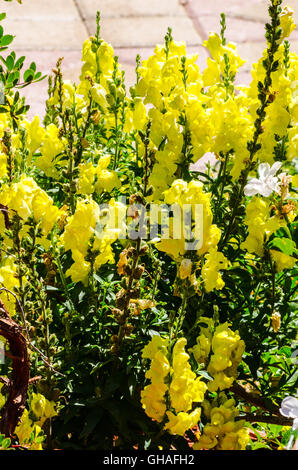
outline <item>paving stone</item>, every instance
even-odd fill
[[[58,20],[60,19],[67,20],[79,20],[80,18],[79,13],[73,0],[24,0],[22,5],[15,1],[11,2],[5,2],[1,1],[1,5],[0,10],[7,13],[7,18],[10,19],[34,20],[38,18],[45,18],[50,20],[54,18]]]
[[[68,50],[76,50],[81,49],[83,41],[89,36],[83,23],[79,20],[66,20],[58,18],[46,19],[37,19],[25,20],[21,18],[19,19],[5,21],[5,31],[15,35],[15,39],[12,44],[13,48],[25,49],[38,51],[39,50],[53,50],[57,49]]]
[[[298,40],[294,39],[296,40],[290,41],[290,45],[291,51],[296,53],[297,55],[298,53]]]
[[[24,89],[20,91],[20,95],[25,97],[26,103],[30,105],[30,108],[27,114],[27,120],[32,120],[37,114],[40,118],[41,123],[43,119],[45,114],[45,102],[48,96],[47,93],[47,83],[39,82]]]
[[[263,39],[265,35],[265,29],[264,24],[257,22],[244,20],[231,17],[228,17],[226,21],[227,25],[226,36],[228,41],[232,41],[237,43],[242,42],[249,41],[259,41]],[[205,15],[200,17],[200,22],[207,36],[208,36],[210,32],[217,32],[219,35],[221,29],[220,22],[220,18],[214,15]]]
[[[232,15],[235,15],[241,18],[257,21],[264,23],[269,20],[268,11],[268,0],[257,0],[255,3],[249,2],[248,5],[242,2],[239,7],[232,12]],[[288,0],[283,4],[290,6],[294,11],[294,17],[297,24],[298,19],[298,0]]]
[[[236,45],[240,56],[243,60],[246,60],[246,63],[240,69],[241,72],[246,72],[251,70],[251,68],[252,64],[258,61],[262,55],[266,45],[265,41],[262,41],[258,42],[248,42]]]
[[[167,16],[161,17],[156,16],[152,17],[108,18],[102,21],[101,30],[101,34],[104,39],[115,47],[141,47],[154,46],[158,43],[162,43],[168,27],[172,27],[175,40],[180,41],[185,41],[190,45],[196,45],[202,43],[202,40],[194,28],[191,20],[186,17],[175,17]],[[95,29],[95,21],[87,20],[88,28],[94,35]]]
[[[250,0],[246,2],[239,0],[213,0],[209,1],[195,0],[187,0],[184,7],[188,10],[189,14],[199,17],[202,15],[214,15],[219,17],[221,13],[230,14],[237,13],[245,7],[245,3],[249,4],[251,9],[254,9],[257,4],[263,3],[263,0]]]
[[[181,5],[178,0],[113,0],[77,0],[77,3],[84,18],[95,18],[97,10],[99,10],[103,18],[110,17],[127,17],[138,16],[142,17],[147,16],[183,16],[186,14],[184,9]]]
[[[265,40],[260,42],[249,42],[238,44],[238,51],[242,59],[247,60],[243,67],[241,67],[240,71],[246,72],[251,70],[252,64],[258,61],[262,55],[266,45]],[[291,41],[291,50],[297,54],[298,54],[298,41]]]
[[[241,68],[236,80],[237,84],[248,84],[251,80],[251,64],[259,59],[265,47],[264,32],[264,23],[268,18],[267,8],[268,0],[213,0],[208,2],[199,0],[113,0],[25,0],[22,6],[15,2],[1,2],[0,11],[7,12],[7,18],[2,24],[7,34],[11,32],[17,36],[12,45],[19,55],[25,55],[27,64],[35,60],[38,69],[44,73],[50,73],[59,57],[64,56],[62,68],[65,79],[78,82],[81,65],[81,52],[82,44],[89,32],[95,32],[95,12],[100,9],[102,17],[102,36],[113,45],[126,74],[126,83],[128,88],[135,82],[135,58],[138,52],[143,60],[152,54],[156,43],[162,43],[168,26],[172,27],[175,40],[186,40],[188,53],[199,53],[198,63],[202,71],[206,65],[207,51],[200,45],[211,29],[219,32],[220,12],[227,13],[227,38],[238,43],[239,54],[248,62]],[[31,105],[29,116],[33,117],[37,113],[43,116],[47,91],[47,79],[19,91],[26,96]],[[298,36],[297,31],[292,35],[291,49],[298,53]],[[298,24],[298,0],[288,0],[284,2],[296,10],[296,21]]]
[[[187,54],[198,54],[198,58],[196,62],[199,66],[201,71],[202,72],[207,65],[207,59],[209,55],[209,54],[206,48],[200,45],[198,46],[193,46],[187,47]]]
[[[189,13],[199,17],[206,14],[219,16],[222,12],[229,16],[239,17],[240,18],[264,23],[264,22],[268,21],[268,0],[250,0],[246,1],[240,0],[213,0],[209,2],[204,2],[200,0],[188,0],[185,7]],[[295,12],[296,22],[298,19],[298,0],[288,0],[284,3],[293,8]]]
[[[236,77],[235,82],[236,85],[249,85],[252,79],[252,76],[250,71],[239,72]]]

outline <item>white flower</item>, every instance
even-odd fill
[[[279,178],[275,176],[278,170],[281,168],[282,164],[281,162],[276,162],[271,166],[267,163],[261,163],[258,169],[259,179],[255,178],[251,178],[248,182],[244,189],[245,196],[253,196],[257,194],[261,194],[262,196],[267,197],[271,195],[274,191],[278,193],[280,192],[280,183]]]
[[[292,418],[293,420],[292,431],[295,431],[298,427],[298,399],[294,397],[290,396],[288,396],[283,400],[281,404],[281,408],[279,410],[282,415],[288,418]],[[287,450],[291,450],[294,439],[294,435],[293,432],[286,447]]]
[[[291,396],[288,396],[283,400],[281,404],[280,413],[284,416],[289,418],[293,418],[293,424],[292,429],[295,431],[298,427],[298,399]]]

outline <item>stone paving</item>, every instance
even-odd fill
[[[220,13],[225,11],[227,18],[227,39],[237,43],[241,55],[247,62],[237,80],[246,83],[250,80],[250,67],[259,57],[265,47],[264,32],[264,24],[267,19],[267,0],[92,0],[23,0],[22,6],[15,1],[10,3],[0,0],[0,11],[7,12],[7,17],[2,24],[6,33],[11,33],[16,36],[12,46],[18,55],[25,55],[27,64],[35,61],[39,70],[46,74],[50,73],[59,57],[64,57],[63,65],[64,77],[73,81],[78,80],[81,63],[81,49],[83,41],[95,31],[95,19],[97,10],[101,11],[101,33],[105,40],[112,44],[126,73],[128,87],[134,80],[135,59],[137,52],[145,59],[151,54],[156,43],[161,43],[168,27],[172,27],[175,40],[185,40],[190,53],[199,52],[199,64],[202,68],[206,65],[207,52],[201,45],[211,31],[220,31]],[[44,115],[44,104],[47,94],[47,80],[44,81],[25,88],[23,92],[31,106],[30,115],[39,114]],[[284,1],[295,10],[296,23],[298,23],[298,0]],[[292,34],[292,49],[298,53],[298,30]]]

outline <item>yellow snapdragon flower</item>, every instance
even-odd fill
[[[230,263],[227,259],[222,253],[218,252],[216,248],[211,248],[209,252],[205,255],[206,260],[204,265],[202,269],[202,276],[204,283],[205,288],[207,292],[209,292],[215,289],[218,290],[222,289],[225,285],[219,270],[228,269]]]
[[[263,246],[266,239],[278,229],[286,225],[285,219],[278,216],[279,215],[270,216],[270,202],[260,197],[254,196],[247,205],[246,210],[246,215],[244,221],[248,228],[248,235],[245,241],[241,245],[242,248],[247,250],[250,253],[255,253],[260,256],[263,256],[264,252]]]
[[[27,120],[22,121],[22,126],[25,127],[25,128],[27,132],[26,137],[27,141],[26,142],[31,155],[33,155],[40,147],[45,137],[46,132],[44,128],[40,126],[40,119],[38,115],[36,115],[31,122]]]
[[[4,287],[14,293],[18,288],[20,284],[17,273],[17,267],[14,263],[12,257],[7,257],[3,259],[5,260],[1,260],[0,267],[0,287]],[[3,291],[0,293],[0,297],[4,304],[9,314],[12,316],[16,313],[16,298],[8,292]]]
[[[88,162],[86,163],[80,163],[79,166],[79,176],[77,184],[77,193],[80,194],[84,194],[88,195],[93,193],[94,191],[94,186],[95,170],[94,166],[92,162]]]
[[[151,364],[150,368],[146,373],[146,378],[150,379],[151,383],[145,387],[141,394],[141,400],[143,408],[148,416],[160,422],[167,420],[164,429],[173,434],[184,435],[186,431],[195,425],[200,420],[201,410],[200,408],[193,409],[193,404],[203,401],[207,386],[191,369],[189,362],[190,357],[185,350],[186,342],[186,338],[179,338],[175,343],[171,353],[169,349],[169,340],[155,335],[150,342],[143,350],[143,357],[151,360]]]
[[[236,407],[236,402],[232,399],[227,399],[226,394],[220,393],[213,401],[212,403],[209,403],[210,409],[208,418],[210,421],[204,426],[203,435],[197,434],[198,442],[194,443],[193,450],[209,449],[228,450],[244,450],[249,442],[249,437],[248,430],[245,426],[245,420],[234,421],[237,416],[238,416],[239,412]]]
[[[40,150],[41,156],[37,157],[35,161],[35,165],[46,174],[46,176],[57,178],[60,175],[55,167],[55,164],[59,162],[63,166],[65,166],[65,163],[63,163],[61,158],[59,158],[65,149],[66,142],[65,139],[60,137],[58,128],[55,124],[51,123],[46,129],[46,133],[43,139],[42,145]]]
[[[201,322],[207,324],[207,327],[200,326],[200,334],[197,338],[196,343],[190,350],[199,364],[203,363],[207,365],[207,371],[214,379],[208,383],[208,390],[213,392],[219,390],[229,389],[237,376],[237,368],[242,359],[245,347],[245,343],[240,337],[239,333],[231,330],[227,322],[219,325],[215,328],[213,320],[208,318],[202,317]]]
[[[33,393],[32,396],[30,403],[30,407],[38,421],[37,422],[38,426],[43,426],[44,422],[48,419],[57,416],[58,413],[55,409],[55,402],[47,400],[42,394],[38,393]]]
[[[196,181],[192,181],[188,183],[182,180],[175,180],[169,189],[164,192],[164,203],[171,205],[177,205],[181,210],[181,227],[183,227],[183,205],[190,205],[192,212],[192,218],[195,220],[196,213],[195,212],[197,203],[202,205],[202,219],[203,227],[196,227],[196,236],[198,236],[199,228],[203,229],[203,238],[201,241],[201,245],[197,250],[197,254],[201,255],[209,251],[212,247],[216,246],[220,238],[221,232],[219,228],[212,223],[213,215],[212,215],[210,194],[203,192],[203,183]],[[160,251],[164,251],[177,260],[184,255],[186,250],[185,245],[185,234],[180,233],[173,238],[175,231],[179,228],[177,219],[170,220],[170,238],[163,238],[155,245]]]
[[[1,200],[8,208],[11,214],[9,215],[13,216],[13,211],[17,213],[25,223],[30,216],[34,218],[35,222],[40,224],[44,235],[47,235],[52,229],[60,215],[60,210],[55,205],[51,197],[43,190],[42,190],[32,178],[22,175],[19,182],[9,185],[7,184],[3,186],[1,193]]]

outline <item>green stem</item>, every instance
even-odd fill
[[[218,180],[221,175],[221,173],[223,173],[221,186],[220,193],[216,207],[215,211],[214,222],[215,223],[217,223],[219,210],[220,210],[225,186],[226,173],[227,165],[229,157],[229,153],[228,151],[225,155],[225,156],[222,166],[221,164],[220,172],[218,178]]]
[[[76,312],[75,308],[70,295],[68,291],[67,286],[66,279],[63,271],[59,254],[55,257],[55,263],[58,269],[59,274],[61,282],[62,282],[63,289],[67,299],[70,306],[70,309],[68,313],[64,315],[65,327],[65,334],[68,352],[70,353],[72,345],[71,339],[70,320],[70,314],[72,314]]]
[[[115,152],[113,166],[113,170],[115,170],[117,166],[118,162],[119,143],[118,138],[118,113],[117,108],[114,112],[115,122]]]
[[[277,41],[279,32],[277,23],[279,18],[278,14],[280,2],[276,4],[272,1],[273,12],[271,16],[272,22],[271,20],[272,35],[270,38],[270,44],[267,50],[267,56],[269,57],[264,60],[264,67],[266,71],[266,75],[263,83],[260,82],[259,91],[259,98],[261,102],[260,106],[257,111],[258,118],[256,120],[254,124],[255,130],[253,140],[248,143],[249,155],[249,161],[241,176],[241,185],[238,189],[236,198],[225,236],[219,243],[219,250],[222,250],[225,245],[229,240],[234,224],[238,209],[244,194],[244,188],[246,185],[248,176],[251,169],[251,165],[254,157],[260,148],[259,139],[263,131],[262,125],[266,116],[266,108],[271,104],[270,93],[270,87],[272,83],[271,73],[276,69],[276,62],[274,59],[276,53],[278,49]]]
[[[141,240],[142,239],[138,238],[136,247],[136,251],[134,259],[132,268],[131,269],[131,273],[129,277],[128,285],[126,290],[129,292],[131,291],[133,285],[135,269],[136,269],[139,259],[140,254]],[[120,325],[118,337],[118,340],[119,352],[125,335],[125,329],[127,322],[128,317],[129,319],[130,298],[128,298],[127,302],[123,311],[123,316],[124,314],[125,321],[123,325]]]
[[[182,302],[179,311],[178,317],[176,323],[174,327],[172,325],[170,332],[170,340],[172,343],[172,340],[176,341],[178,335],[182,328],[183,322],[185,317],[187,304],[187,297],[185,293],[183,291],[182,296]]]

